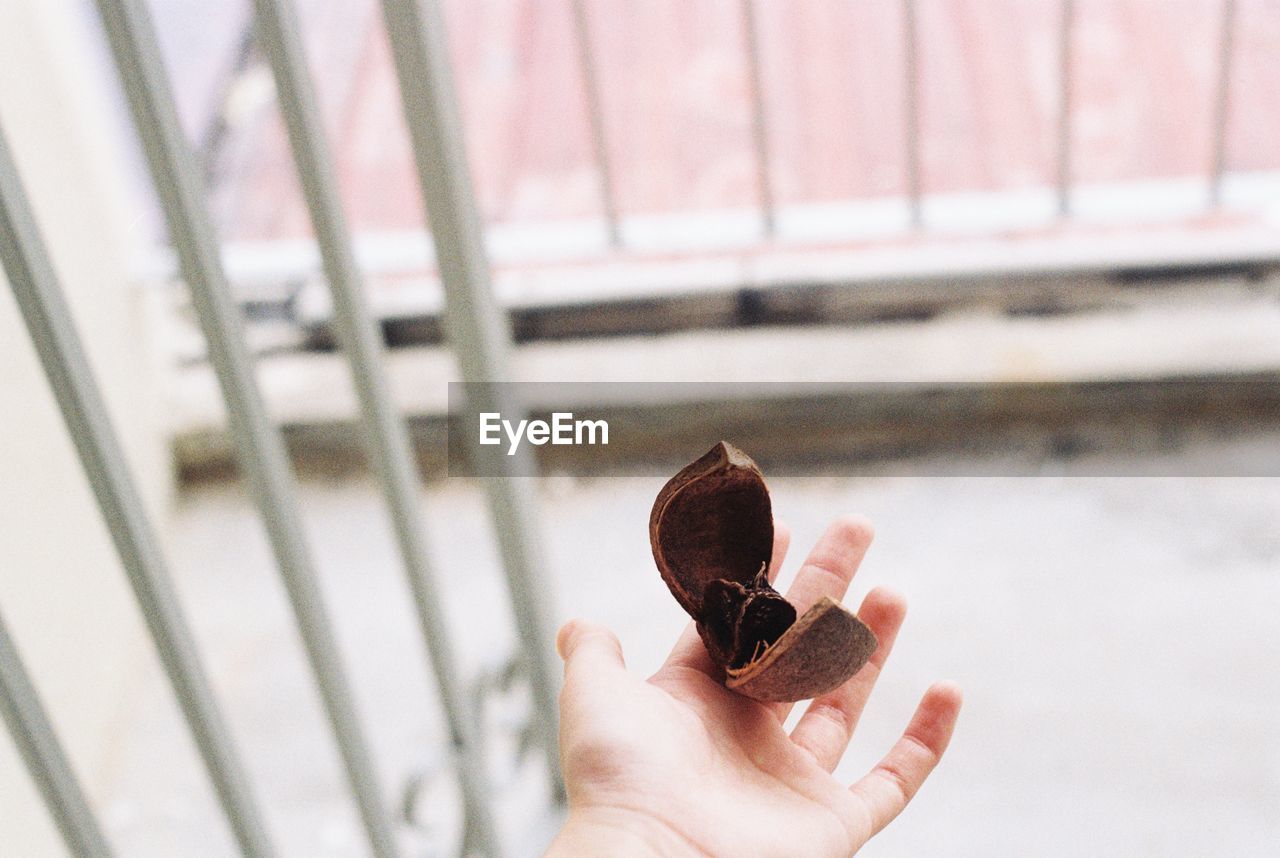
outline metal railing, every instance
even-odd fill
[[[181,130],[150,18],[143,0],[98,0],[98,9],[225,402],[240,467],[261,515],[372,853],[380,858],[398,855],[392,819],[339,652],[302,526],[294,476],[279,432],[267,416],[246,347],[239,311],[232,299],[193,153]],[[417,493],[418,478],[406,426],[389,396],[378,335],[366,305],[291,1],[255,0],[257,36],[271,64],[280,103],[364,416],[370,458],[381,483],[445,716],[465,813],[465,852],[501,854],[476,702],[466,690],[443,620]],[[275,854],[263,818],[194,648],[150,524],[124,460],[7,147],[0,137],[0,257],[157,649],[240,849],[249,857]],[[445,286],[447,330],[466,382],[506,382],[509,332],[492,295],[480,226],[470,185],[440,17],[432,0],[385,0],[384,13],[399,73],[405,113]],[[532,464],[517,456],[509,476],[485,481],[521,638],[519,662],[530,682],[535,702],[530,728],[546,752],[554,796],[563,798],[556,759],[558,673],[551,647],[532,497],[516,475]],[[107,855],[109,849],[69,767],[8,636],[0,627],[0,690],[7,722],[70,849],[77,855]],[[474,407],[516,413],[520,405],[483,385]]]
[[[771,166],[769,100],[761,62],[761,37],[756,0],[740,0],[743,60],[750,103],[750,140],[755,163],[756,196],[763,237],[772,239],[778,235],[778,209]],[[596,54],[585,0],[570,0],[587,119],[600,189],[601,209],[613,248],[623,248],[625,233],[619,208],[615,168],[610,157]],[[926,226],[922,157],[918,0],[901,0],[903,51],[903,155],[905,171],[905,197],[910,227],[917,230]],[[1074,179],[1072,165],[1074,49],[1077,12],[1075,0],[1059,0],[1057,25],[1058,107],[1053,175],[1059,217],[1071,216]],[[1208,208],[1221,204],[1230,114],[1231,76],[1235,54],[1234,32],[1237,14],[1236,0],[1221,0],[1212,112],[1211,157],[1206,166]]]
[[[921,150],[918,46],[919,40],[915,0],[903,0],[904,66],[904,150],[906,159],[907,191],[911,226],[916,229],[923,225],[922,186],[921,181]]]
[[[706,212],[628,213],[621,181],[632,168],[617,125],[606,121],[624,109],[626,96],[604,85],[603,77],[612,71],[606,51],[609,24],[590,0],[548,0],[548,7],[563,4],[581,87],[581,108],[598,191],[596,211],[582,221],[539,219],[490,223],[487,238],[500,270],[523,276],[546,262],[590,265],[599,282],[559,289],[548,305],[611,303],[623,267],[677,254],[687,257],[745,251],[763,255],[810,245],[820,248],[916,234],[923,238],[1015,234],[1021,239],[1048,230],[1049,238],[1071,239],[1055,223],[1116,224],[1117,211],[1127,212],[1142,227],[1186,221],[1226,204],[1234,211],[1268,204],[1280,173],[1250,173],[1250,182],[1227,181],[1234,70],[1239,52],[1233,35],[1240,12],[1235,0],[1202,0],[1220,18],[1205,58],[1216,70],[1206,98],[1212,119],[1207,155],[1196,175],[1089,181],[1077,164],[1082,138],[1077,116],[1090,105],[1081,103],[1078,33],[1081,12],[1074,0],[1055,0],[1046,27],[1049,117],[1043,182],[1034,186],[937,190],[935,141],[928,132],[926,103],[931,76],[937,73],[930,47],[937,41],[934,4],[898,0],[901,46],[901,193],[889,198],[864,196],[837,201],[786,201],[777,156],[786,136],[770,118],[780,113],[768,52],[787,48],[769,29],[782,5],[749,0],[725,0],[722,7],[739,15],[732,32],[720,35],[740,56],[746,122],[743,137],[751,171],[752,197],[744,207]],[[310,283],[319,264],[291,238],[246,238],[227,247],[237,295],[268,295],[267,303],[299,282]],[[415,228],[369,231],[360,253],[375,296],[384,295],[382,279],[429,276],[439,261],[426,251]],[[375,315],[435,316],[435,293],[428,288],[412,296],[398,291],[393,312],[375,299]],[[1106,264],[1109,250],[1102,241],[1075,245],[1088,262]],[[856,265],[828,277],[836,285],[856,281]],[[1216,236],[1207,236],[1201,256],[1217,261]],[[159,259],[153,272],[160,280],[173,268]],[[613,256],[599,254],[601,231],[606,237]],[[833,149],[842,145],[838,127],[829,129]],[[938,251],[932,242],[921,253]],[[1134,236],[1143,241],[1153,229]],[[699,285],[677,284],[697,292]]]
[[[1226,165],[1227,132],[1230,116],[1231,79],[1234,55],[1236,16],[1236,0],[1222,0],[1221,21],[1219,31],[1219,45],[1212,132],[1212,157],[1209,200],[1211,206],[1219,205],[1222,200],[1222,188]]]
[[[334,636],[301,522],[295,481],[279,431],[269,420],[256,382],[193,153],[183,136],[144,0],[96,0],[133,119],[228,410],[238,460],[267,533],[371,850],[379,858],[398,854],[392,820]],[[380,482],[442,706],[467,820],[464,851],[500,854],[478,703],[468,692],[443,622],[408,430],[390,397],[379,336],[366,300],[291,0],[254,0],[256,38],[273,71],[279,104],[332,297],[339,341],[350,363],[362,414],[369,457]],[[4,138],[0,132],[0,259],[155,646],[234,837],[245,856],[274,855],[263,817],[192,640],[156,538],[124,459]],[[510,337],[503,309],[494,298],[437,0],[381,0],[418,179],[444,288],[446,333],[477,410],[518,413],[519,403],[507,401]],[[514,478],[532,471],[523,449],[506,476],[484,482],[522,646],[520,662],[534,693],[531,729],[547,754],[553,795],[564,799],[556,763],[558,670],[550,646],[550,619],[530,481]],[[0,623],[0,709],[67,846],[77,855],[108,855],[109,847],[78,785],[8,634]],[[589,11],[586,0],[569,0],[606,231],[615,249],[625,243]],[[762,233],[772,238],[779,228],[770,162],[768,104],[756,2],[741,0],[742,47],[751,101],[751,132]],[[916,0],[902,0],[906,199],[912,228],[925,226]],[[1061,0],[1059,27],[1059,103],[1055,173],[1058,212],[1066,217],[1072,210],[1073,0]],[[1230,111],[1236,3],[1222,0],[1207,205],[1221,202]]]
[[[86,858],[106,858],[111,852],[57,738],[4,624],[0,617],[0,708],[13,739],[31,774],[67,847],[74,855]]]
[[[917,0],[902,0],[903,35],[904,153],[906,172],[906,195],[911,226],[918,229],[924,226],[921,150]],[[1077,12],[1075,0],[1060,0],[1058,26],[1058,114],[1055,171],[1059,216],[1069,217],[1074,179],[1072,169],[1074,42]],[[1235,0],[1221,0],[1211,134],[1211,161],[1206,167],[1208,189],[1207,204],[1210,208],[1221,204],[1230,113],[1231,75],[1235,53],[1234,35],[1237,6]],[[769,179],[765,98],[760,77],[759,50],[753,0],[742,0],[747,63],[753,107],[753,132],[758,168],[761,212],[767,236],[776,233],[776,220]],[[607,185],[608,172],[600,170]],[[613,192],[606,187],[606,197]]]
[[[238,842],[246,855],[270,855],[261,817],[196,653],[189,628],[175,597],[157,539],[128,468],[34,220],[6,142],[0,136],[0,257],[27,327],[159,655]],[[57,746],[15,658],[4,660],[16,667],[5,671],[4,696],[34,740],[27,746],[39,756],[40,767],[52,772],[67,771],[55,750]],[[69,778],[61,777],[53,781],[64,787],[55,793],[44,792],[59,819],[61,807],[79,818],[83,803],[67,799]],[[78,832],[87,827],[82,818],[75,827]]]
[[[571,9],[573,17],[575,44],[577,49],[584,89],[585,107],[592,140],[592,149],[599,177],[602,210],[606,221],[610,245],[618,249],[622,244],[619,208],[617,203],[614,175],[605,130],[605,121],[598,74],[598,68],[585,0],[571,0]]]

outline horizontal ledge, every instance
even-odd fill
[[[788,473],[879,474],[896,462],[913,462],[922,475],[965,476],[1043,475],[1048,463],[1086,462],[1075,469],[1081,476],[1280,476],[1280,372],[1259,374],[1217,374],[1171,380],[1149,379],[1107,383],[1072,382],[999,388],[912,384],[871,391],[850,385],[791,391],[779,384],[775,395],[707,397],[686,400],[645,397],[630,401],[616,391],[594,403],[579,399],[573,413],[608,423],[609,445],[543,445],[532,448],[542,474],[667,476],[721,437],[731,439],[780,476]],[[304,473],[363,471],[362,429],[355,420],[292,426],[282,429],[296,465]],[[451,427],[444,413],[411,416],[409,422],[421,471],[431,478],[472,474],[464,459],[450,459]],[[177,446],[180,469],[188,480],[224,474],[234,466],[224,436],[188,436]],[[533,403],[530,418],[550,420],[550,411],[564,406]],[[1176,462],[1185,447],[1200,447],[1191,463]],[[1102,457],[1102,464],[1088,464],[1088,457]]]
[[[1280,304],[1273,296],[1243,295],[1225,303],[1198,302],[1146,311],[1098,312],[1067,316],[1014,318],[972,314],[874,326],[779,329],[759,328],[525,345],[514,353],[516,379],[534,381],[609,382],[621,399],[607,405],[620,409],[642,405],[656,414],[663,403],[628,403],[626,382],[695,381],[776,383],[849,384],[863,382],[1067,382],[1080,385],[1124,379],[1154,381],[1175,378],[1245,379],[1270,385],[1280,370]],[[337,353],[272,355],[258,361],[258,376],[273,417],[295,443],[336,456],[346,446],[358,451],[358,410],[343,356]],[[180,467],[192,473],[229,462],[221,402],[210,374],[201,366],[180,371],[173,404],[175,450]],[[391,349],[386,356],[391,391],[399,409],[420,428],[445,422],[448,383],[457,380],[450,355],[442,348]]]
[[[1166,244],[1173,253],[1185,252],[1185,241],[1162,243],[1159,233],[1178,233],[1196,245],[1219,245],[1227,256],[1250,252],[1246,247],[1263,237],[1262,251],[1274,259],[1280,249],[1264,240],[1276,221],[1275,201],[1280,195],[1280,171],[1249,171],[1226,176],[1222,204],[1208,207],[1209,178],[1196,176],[1117,182],[1081,183],[1072,189],[1072,215],[1064,220],[1058,212],[1058,191],[1048,187],[928,194],[923,201],[927,221],[922,229],[912,227],[910,199],[898,196],[787,204],[777,207],[777,233],[766,240],[759,209],[748,207],[627,215],[622,220],[623,250],[614,253],[605,223],[599,218],[519,221],[491,224],[485,229],[490,259],[498,272],[550,267],[640,262],[676,258],[783,253],[828,248],[875,249],[887,245],[911,266],[916,249],[988,242],[1041,248],[1063,243],[1088,266],[1087,257],[1134,253],[1141,257],[1149,235],[1152,248]],[[320,274],[319,254],[311,237],[226,241],[222,260],[233,283],[249,290],[305,280]],[[353,237],[361,267],[371,279],[424,276],[434,268],[434,255],[425,229],[408,228],[373,232],[356,230]],[[177,266],[169,249],[157,249],[141,261],[141,276],[156,283],[177,277]]]

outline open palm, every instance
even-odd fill
[[[626,672],[618,639],[603,626],[574,620],[561,629],[557,643],[567,667],[561,702],[561,752],[571,810],[568,823],[551,848],[552,855],[577,855],[850,856],[901,812],[939,760],[951,736],[960,705],[960,690],[950,683],[938,683],[927,691],[903,737],[871,772],[850,787],[836,780],[831,773],[843,754],[904,617],[905,600],[882,588],[868,594],[858,613],[881,643],[871,661],[843,686],[813,701],[789,735],[783,727],[792,706],[757,702],[726,689],[691,623],[660,670],[646,682]],[[824,595],[841,600],[871,541],[872,531],[866,520],[849,516],[834,523],[810,553],[787,596],[801,613]],[[770,576],[775,576],[787,548],[787,530],[777,527]]]

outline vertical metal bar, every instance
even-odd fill
[[[904,62],[904,96],[905,142],[907,190],[911,227],[918,229],[923,225],[920,122],[918,49],[918,26],[915,0],[903,0]]]
[[[591,33],[584,0],[571,0],[571,6],[587,111],[596,163],[599,176],[602,205],[607,223],[610,242],[613,247],[618,248],[622,245],[619,211],[616,200],[614,178],[604,125],[604,115]]]
[[[282,440],[270,422],[257,389],[242,334],[239,312],[231,299],[209,215],[201,193],[192,153],[183,136],[149,16],[141,0],[96,0],[135,121],[161,200],[184,278],[188,284],[227,407],[238,458],[265,525],[295,617],[373,852],[380,857],[397,854],[389,816],[384,806],[375,767],[364,736],[304,538],[295,485]]]
[[[4,137],[0,133],[0,256],[21,312],[161,660],[240,848],[248,856],[266,856],[273,853],[258,809],[198,656],[187,624],[178,603],[153,530],[112,427],[38,231]]]
[[[70,853],[78,858],[108,858],[112,853],[99,826],[23,665],[0,616],[0,709],[14,742],[28,769]]]
[[[488,771],[477,717],[463,686],[442,613],[443,606],[430,562],[418,494],[417,474],[408,432],[392,400],[382,364],[382,343],[365,304],[362,282],[343,211],[335,172],[307,65],[296,12],[291,0],[255,0],[261,45],[273,68],[279,101],[334,302],[339,338],[348,358],[364,417],[368,450],[383,489],[443,707],[466,812],[468,840],[489,857],[501,852],[492,810]]]
[[[762,77],[758,26],[754,0],[741,0],[742,24],[750,94],[752,101],[752,130],[757,169],[757,182],[763,229],[766,236],[773,237],[777,232],[776,212],[768,144],[768,127]]]
[[[1072,174],[1071,151],[1071,128],[1073,57],[1072,49],[1075,11],[1074,0],[1062,0],[1059,37],[1060,48],[1059,105],[1057,168],[1058,204],[1059,215],[1064,218],[1070,214]]]
[[[510,380],[509,363],[510,334],[506,318],[493,293],[482,230],[472,190],[448,54],[444,24],[435,0],[383,0],[384,15],[396,66],[403,106],[446,298],[444,323],[464,381],[470,382],[470,409],[516,415],[521,409],[501,382]],[[547,753],[554,794],[564,799],[557,761],[559,669],[552,646],[549,608],[545,603],[547,587],[539,578],[546,572],[535,524],[534,499],[529,490],[529,481],[518,476],[532,471],[528,458],[517,454],[510,463],[511,470],[506,476],[484,479],[535,701],[534,726]]]
[[[1221,26],[1219,37],[1218,76],[1216,85],[1212,134],[1212,159],[1209,194],[1210,207],[1216,207],[1221,203],[1223,180],[1226,168],[1226,150],[1230,112],[1231,79],[1234,55],[1234,37],[1236,6],[1235,0],[1223,0]]]

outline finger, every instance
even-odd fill
[[[616,720],[614,713],[628,680],[620,644],[615,634],[605,626],[575,618],[563,625],[556,636],[556,647],[564,661],[565,676],[559,697],[560,724],[559,730],[562,759],[567,765],[576,759],[581,766],[584,753],[600,735],[599,725],[612,725]]]
[[[830,525],[814,547],[799,570],[786,598],[796,607],[798,613],[802,614],[825,596],[838,602],[843,598],[873,539],[874,529],[869,520],[862,516],[848,515],[838,519]]]
[[[782,521],[774,521],[774,539],[767,576],[770,582],[775,581],[789,548],[791,535],[789,527]]]
[[[858,611],[859,618],[868,625],[878,641],[878,645],[870,660],[851,678],[837,689],[814,700],[800,719],[791,735],[793,742],[810,752],[818,763],[828,771],[832,771],[844,753],[872,690],[891,651],[907,609],[905,597],[885,588],[876,588],[867,595]]]
[[[693,622],[689,622],[686,626],[663,666],[663,670],[673,667],[690,667],[705,673],[712,674],[717,670],[710,658]],[[785,558],[790,542],[790,530],[783,522],[774,521],[774,538],[768,574],[769,581],[774,581]]]
[[[875,768],[849,788],[860,801],[866,815],[867,837],[874,836],[902,812],[940,760],[950,741],[962,702],[962,693],[955,683],[943,682],[934,685],[927,691],[903,736]]]
[[[831,524],[807,557],[786,595],[787,600],[793,604],[799,617],[823,597],[829,597],[838,602],[842,600],[874,537],[874,528],[867,518],[856,515],[845,515]],[[780,722],[785,721],[795,704],[780,703],[771,705]]]
[[[603,625],[575,618],[562,626],[557,635],[556,648],[565,664],[566,683],[580,676],[620,670],[626,670],[620,643],[614,633]]]

